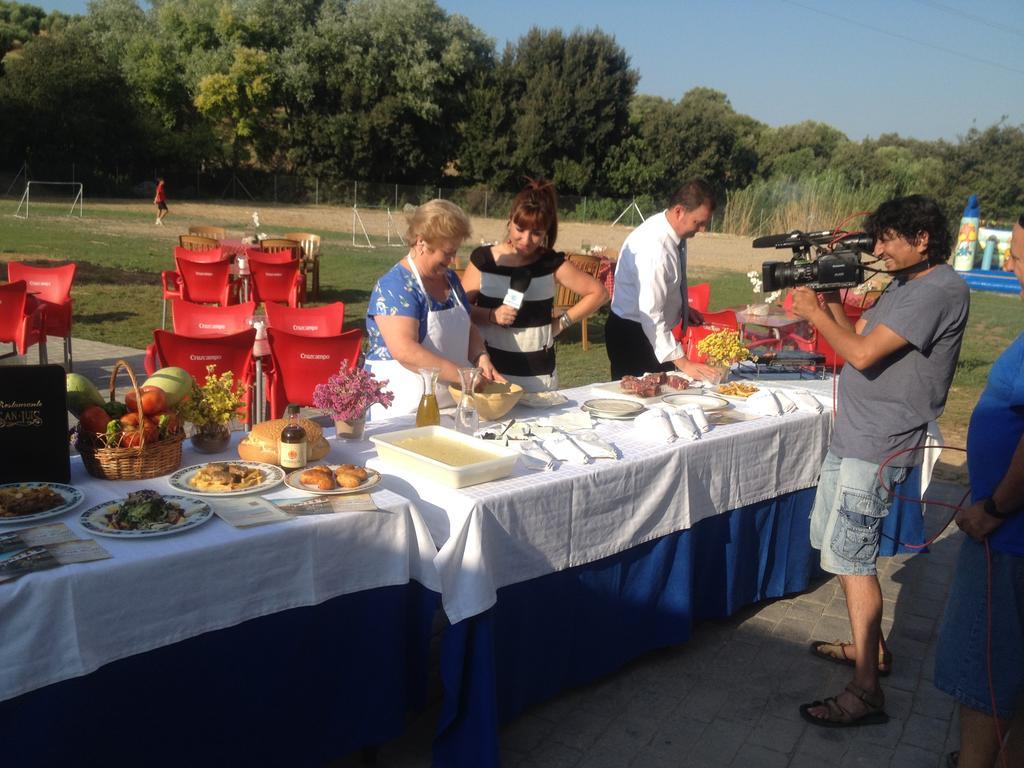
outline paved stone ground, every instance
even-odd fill
[[[800,595],[749,607],[727,621],[703,623],[687,644],[647,655],[600,682],[569,692],[535,707],[501,730],[502,765],[506,768],[665,768],[728,766],[738,768],[879,768],[933,768],[945,766],[945,753],[956,748],[958,740],[954,701],[934,688],[931,681],[937,632],[960,541],[959,533],[945,532],[928,554],[881,559],[880,575],[884,597],[883,623],[895,660],[893,675],[883,681],[890,721],[887,725],[841,730],[806,725],[797,712],[799,704],[838,693],[850,678],[850,669],[811,658],[807,649],[811,639],[850,639],[846,604],[836,579],[819,580]],[[428,764],[439,691],[433,705],[411,722],[404,737],[380,749],[375,765],[389,768],[425,768]],[[956,504],[965,490],[953,484],[933,484],[930,498]],[[928,531],[936,531],[948,518],[949,510],[933,506],[926,514]],[[333,768],[355,768],[365,763],[356,755],[333,764]]]
[[[667,768],[728,766],[738,768],[877,768],[942,768],[945,753],[958,745],[954,702],[931,685],[937,632],[961,537],[955,530],[945,532],[928,554],[883,559],[879,565],[884,597],[883,623],[895,659],[893,675],[883,681],[891,721],[886,725],[843,730],[822,729],[802,722],[797,705],[840,692],[849,678],[849,669],[812,658],[806,650],[811,639],[850,639],[845,601],[835,579],[819,580],[801,595],[751,606],[727,621],[702,623],[687,644],[644,656],[612,676],[538,705],[501,730],[502,765],[506,768]],[[430,765],[430,745],[439,709],[440,688],[435,665],[432,705],[411,720],[403,737],[380,748],[373,763],[381,768],[422,768]],[[142,353],[135,349],[75,340],[75,370],[98,382],[105,382],[116,359],[125,357],[141,375]],[[964,490],[953,484],[933,483],[931,498],[956,504]],[[948,519],[948,510],[932,506],[926,513],[928,531],[935,531]],[[356,754],[333,764],[333,768],[355,768],[369,762]],[[50,361],[62,361],[62,342],[50,341]],[[26,358],[8,358],[0,364],[17,364]],[[35,351],[30,349],[28,362],[37,363]]]

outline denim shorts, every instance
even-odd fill
[[[875,575],[883,517],[888,514],[893,496],[883,488],[878,479],[879,465],[859,459],[837,457],[829,450],[821,467],[815,499],[810,521],[810,537],[812,546],[821,551],[821,567],[828,572],[841,575]],[[885,484],[890,488],[903,481],[909,473],[908,467],[886,467],[884,471]]]
[[[962,544],[938,640],[933,680],[935,686],[969,708],[992,715],[991,695],[988,687],[987,566],[984,545],[966,537]],[[1024,704],[1024,557],[992,550],[992,630],[991,671],[997,711],[1000,717],[1008,719]]]

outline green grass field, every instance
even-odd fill
[[[60,206],[34,205],[32,218],[26,220],[13,217],[16,204],[9,200],[0,201],[0,259],[75,261],[79,265],[75,287],[74,336],[143,349],[152,339],[152,329],[160,325],[161,307],[160,271],[173,268],[171,254],[178,227],[152,228],[152,214],[106,206],[82,219],[64,217]],[[963,445],[970,413],[984,386],[992,362],[1024,328],[1024,308],[1017,297],[976,292],[972,294],[971,318],[942,426],[949,445]],[[321,259],[321,302],[343,301],[346,306],[346,327],[362,327],[369,294],[376,279],[402,257],[402,249],[382,245],[374,249],[350,247],[351,232],[319,230],[324,240]],[[564,387],[609,379],[608,363],[603,344],[604,314],[589,319],[590,351],[582,351],[579,326],[572,327],[558,343],[559,377]],[[712,284],[712,310],[750,302],[750,286],[745,274],[715,270],[693,270],[690,282],[707,281]],[[959,464],[959,456],[947,455],[943,462]]]

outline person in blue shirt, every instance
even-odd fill
[[[470,305],[457,274],[450,268],[459,247],[470,234],[470,223],[465,213],[453,203],[439,199],[423,204],[411,215],[406,235],[409,251],[406,257],[380,278],[371,293],[366,315],[368,346],[365,365],[378,379],[386,379],[395,398],[385,413],[378,405],[371,408],[371,419],[415,412],[422,392],[421,379],[417,372],[420,368],[438,368],[440,382],[459,382],[458,368],[473,365],[480,368],[481,374],[487,380],[506,381],[494,369],[479,331],[470,320]],[[445,386],[437,389],[439,405],[445,407],[453,404]]]
[[[968,431],[967,448],[972,505],[957,512],[955,523],[968,537],[963,541],[940,632],[933,678],[936,687],[954,697],[960,704],[960,752],[951,754],[948,763],[963,768],[1024,765],[1024,548],[1024,333],[1020,334],[994,363],[985,389],[973,413]],[[1024,216],[1020,218],[1012,232],[1009,263],[1024,291]],[[999,738],[1005,737],[1001,759]]]

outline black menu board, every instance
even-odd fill
[[[68,483],[70,478],[68,422],[65,371],[61,365],[13,365],[0,367],[0,483],[42,481]]]

